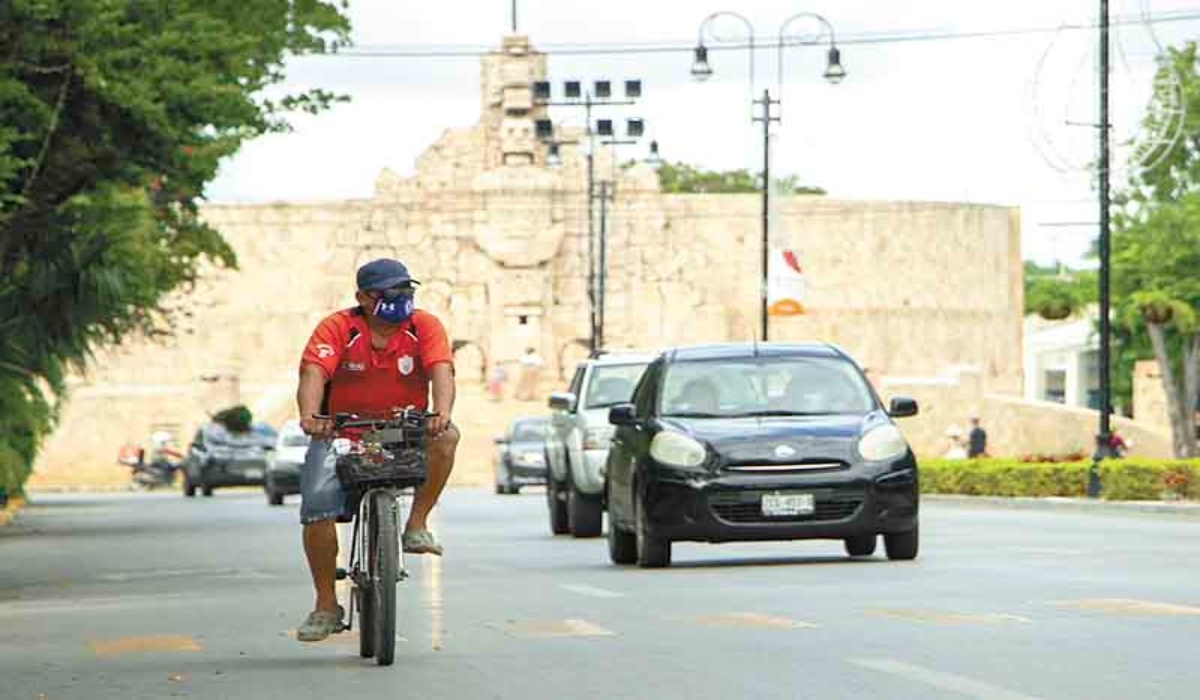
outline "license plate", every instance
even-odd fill
[[[766,516],[784,516],[807,515],[815,512],[815,500],[813,494],[764,494],[761,503],[762,513]]]
[[[245,478],[255,479],[263,477],[263,471],[260,469],[246,469],[243,473]]]

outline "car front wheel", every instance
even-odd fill
[[[637,543],[636,534],[620,529],[617,525],[610,509],[609,514],[609,521],[607,537],[610,556],[611,561],[615,564],[632,564],[638,562]],[[610,504],[612,503],[610,487],[606,482],[607,499]]]
[[[185,475],[183,487],[183,492],[186,497],[191,498],[195,497],[196,491],[196,485],[189,480]]]
[[[671,541],[656,536],[651,533],[646,515],[646,509],[640,498],[634,498],[635,507],[636,529],[635,534],[637,561],[640,568],[663,568],[671,566]]]
[[[911,531],[884,535],[885,548],[888,559],[893,560],[912,560],[917,557],[919,549],[919,527],[914,527]]]
[[[566,504],[559,496],[559,487],[551,473],[547,480],[546,491],[550,525],[551,530],[554,535],[569,534],[569,527]]]
[[[599,536],[602,531],[603,510],[601,500],[598,496],[594,496],[582,493],[569,479],[567,486],[568,491],[567,504],[568,519],[572,535],[578,538]]]

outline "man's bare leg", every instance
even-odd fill
[[[417,489],[405,529],[407,531],[427,530],[427,518],[444,489],[454,465],[456,449],[461,437],[457,426],[448,429],[437,438],[429,441],[427,447],[427,477],[425,483]]]
[[[338,607],[335,590],[338,544],[335,520],[330,519],[307,524],[303,527],[303,540],[316,594],[315,611],[337,611]]]

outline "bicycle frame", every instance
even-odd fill
[[[350,568],[344,572],[356,588],[362,590],[369,590],[372,582],[366,564],[366,554],[370,541],[370,533],[362,525],[373,494],[380,493],[386,494],[396,509],[387,516],[395,518],[398,525],[401,512],[411,499],[411,488],[378,487],[369,489],[362,495],[354,522],[350,556],[348,562]],[[349,612],[345,630],[353,630],[353,622],[358,596],[351,594]],[[399,552],[398,584],[410,577],[404,565],[404,553],[402,547]]]

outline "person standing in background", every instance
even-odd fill
[[[980,416],[972,416],[970,420],[972,427],[968,436],[968,446],[967,455],[969,459],[975,459],[987,456],[987,435],[985,430],[980,426]]]

